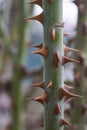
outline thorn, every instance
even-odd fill
[[[50,37],[52,41],[54,41],[56,37],[56,27],[64,27],[64,23],[60,23],[62,24],[54,24],[50,31]]]
[[[42,82],[41,83],[31,84],[28,85],[36,87],[44,88],[44,83]]]
[[[44,18],[43,11],[41,14],[37,15],[38,16],[24,18],[26,20],[36,20],[40,22],[42,25],[44,22]]]
[[[56,104],[55,107],[55,114],[57,115],[61,113],[61,108],[59,104]]]
[[[48,56],[48,47],[46,46],[38,50],[31,52],[31,54],[39,54],[45,57],[46,59]]]
[[[72,93],[68,91],[63,88],[60,88],[59,93],[60,97],[58,98],[63,99],[63,97],[65,101],[69,99],[69,98],[76,97],[82,97],[82,96],[75,94]]]
[[[66,102],[70,105],[70,108],[73,108],[74,106],[74,100],[75,99],[71,98]]]
[[[83,35],[85,35],[86,37],[87,33],[87,23],[86,21],[83,25]]]
[[[50,32],[50,37],[52,41],[55,40],[56,34],[56,28],[54,27],[53,26]]]
[[[62,65],[66,64],[66,63],[70,62],[81,63],[79,61],[69,58],[65,56],[63,56],[62,61]]]
[[[74,49],[64,45],[64,53],[67,53],[71,51],[75,52],[79,52],[79,50]]]
[[[84,103],[82,107],[82,113],[85,114],[86,114],[87,110],[87,103]]]
[[[47,1],[51,4],[53,1],[54,0],[49,0]]]
[[[31,46],[39,49],[41,49],[43,47],[43,43],[37,45],[33,45]]]
[[[44,127],[44,122],[41,122],[41,124],[40,122],[38,126],[40,127]]]
[[[20,73],[21,77],[28,75],[28,71],[24,66],[20,66]]]
[[[73,130],[78,130],[78,128],[79,130],[78,125],[75,124],[73,127]]]
[[[59,52],[55,52],[54,57],[54,64],[55,68],[58,68],[59,64],[60,61],[61,63],[60,55],[59,57]]]
[[[82,74],[80,72],[76,72],[76,73],[74,77],[75,85],[79,87],[81,84],[82,78]]]
[[[79,61],[80,61],[80,65],[83,66],[84,64],[85,58],[83,54],[79,53],[78,54],[77,56]]]
[[[68,85],[64,84],[64,88],[67,89],[73,89],[73,87]]]
[[[44,104],[44,102],[48,103],[48,93],[45,91],[42,95],[36,98],[27,98],[30,100],[36,101],[42,103],[40,104]]]
[[[36,0],[28,2],[28,4],[37,4],[42,7],[42,0]]]
[[[70,114],[70,109],[66,109],[65,111],[64,109],[64,115],[65,113],[68,117]]]
[[[75,2],[78,6],[79,12],[81,17],[84,13],[85,11],[85,4],[83,3],[79,3],[78,0],[75,1],[77,2]]]
[[[69,33],[64,33],[63,36],[69,36],[71,34]]]
[[[64,119],[63,118],[60,120],[60,124],[61,126],[68,125],[70,127],[72,127],[71,123],[70,123]]]
[[[52,81],[50,81],[47,87],[50,88],[54,85],[53,84]]]
[[[54,27],[64,27],[64,22],[59,24],[54,24]]]

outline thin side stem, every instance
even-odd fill
[[[21,68],[22,59],[24,48],[24,33],[25,29],[23,28],[25,28],[24,13],[24,0],[21,0],[20,5],[20,18],[18,30],[19,30],[19,35],[18,48],[18,52],[17,57],[15,61],[15,66],[16,66],[14,70],[14,76],[13,87],[12,85],[13,89],[13,99],[14,103],[13,116],[13,123],[12,130],[21,130],[21,124],[22,126],[21,121],[21,114],[23,102],[22,92],[21,83],[20,66]]]
[[[77,68],[75,68],[76,72],[74,73],[78,74],[77,73],[82,77],[79,77],[76,81],[78,82],[77,80],[79,80],[79,83],[79,84],[75,82],[76,87],[75,88],[75,92],[76,92],[81,95],[83,96],[83,98],[78,100],[75,100],[74,107],[73,111],[72,109],[71,119],[73,124],[75,125],[75,124],[77,125],[79,130],[83,130],[81,129],[85,130],[85,120],[84,115],[85,117],[82,107],[83,109],[83,105],[85,101],[86,103],[86,97],[85,93],[87,90],[87,86],[86,88],[87,82],[87,77],[85,73],[86,72],[87,62],[87,33],[86,31],[87,27],[86,23],[87,25],[87,1],[81,0],[79,0],[81,1],[77,3],[81,4],[82,2],[84,5],[84,13],[83,11],[82,15],[80,11],[82,10],[79,10],[79,15],[78,26],[77,30],[76,45],[75,43],[76,49],[79,49],[80,53],[80,57],[79,55],[80,61],[82,57],[81,65],[75,67]],[[77,115],[79,116],[74,116]]]

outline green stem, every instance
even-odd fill
[[[12,50],[11,51],[12,46],[12,44],[11,46],[12,41],[9,36],[7,32],[6,25],[2,15],[0,15],[0,20],[1,18],[0,23],[0,30],[2,37],[2,39],[7,49],[7,53],[8,53],[10,57],[14,59],[15,57],[15,56]]]
[[[54,56],[55,52],[59,52],[60,57],[62,58],[63,54],[63,31],[62,27],[56,27],[56,36],[55,40],[51,40],[50,36],[50,32],[53,26],[62,24],[63,20],[62,19],[62,12],[63,1],[61,0],[53,0],[53,2],[51,4],[47,1],[49,0],[44,0],[43,2],[44,18],[44,43],[47,45],[49,53],[48,57],[45,61],[45,83],[46,87],[44,88],[48,91],[49,97],[49,103],[47,104],[45,104],[45,130],[59,130],[60,128],[59,123],[61,116],[60,118],[60,114],[58,115],[56,115],[54,111],[55,107],[56,104],[60,102],[59,99],[59,94],[58,96],[59,88],[62,86],[64,86],[63,69],[62,64],[59,65],[58,68],[55,68],[54,65]],[[47,88],[47,86],[50,81],[52,81],[53,85],[52,88]]]
[[[76,66],[76,73],[79,73],[81,75],[81,79],[78,79],[80,83],[77,87],[77,85],[76,83],[75,92],[76,92],[81,95],[83,96],[83,98],[78,100],[75,100],[74,107],[73,111],[72,109],[71,119],[73,124],[77,124],[79,130],[83,130],[81,129],[85,130],[84,114],[83,112],[82,114],[82,111],[83,105],[86,100],[86,95],[84,95],[87,90],[87,86],[86,88],[87,82],[87,78],[85,74],[86,69],[87,65],[87,31],[85,35],[85,31],[87,28],[85,25],[86,23],[87,25],[87,1],[83,0],[80,0],[80,3],[78,0],[78,4],[79,4],[83,3],[84,5],[84,13],[81,14],[80,9],[79,12],[78,26],[77,30],[76,45],[76,50],[77,48],[80,52],[81,56],[84,56],[83,60],[84,62],[80,64],[82,65]],[[79,116],[74,116],[77,115]]]
[[[18,54],[16,59],[15,62],[16,67],[15,67],[14,71],[14,75],[13,88],[13,99],[14,103],[13,116],[13,124],[12,129],[15,130],[21,130],[21,115],[23,100],[22,94],[21,81],[20,69],[22,61],[23,54],[24,48],[24,30],[25,26],[24,15],[24,0],[21,0],[20,5],[20,17],[19,15],[20,19],[18,28],[19,34],[18,49]]]

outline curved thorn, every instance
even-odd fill
[[[60,88],[59,93],[60,96],[58,97],[61,99],[65,98],[64,99],[65,101],[73,97],[82,97],[82,96],[75,94],[72,93],[68,91],[63,88]]]
[[[48,103],[48,93],[45,91],[42,95],[36,98],[27,98],[30,100],[36,101],[42,103],[40,104],[44,104],[44,102]]]
[[[63,33],[63,36],[69,36],[71,34],[69,33]]]
[[[72,127],[72,124],[67,121],[66,120],[62,118],[60,121],[60,125],[62,126],[67,125],[70,127]]]
[[[47,86],[49,88],[50,88],[54,85],[53,84],[51,80]]]
[[[71,62],[80,63],[80,61],[75,60],[65,56],[63,56],[62,61],[62,65],[67,64],[65,63]]]
[[[44,22],[44,18],[43,11],[42,13],[36,16],[24,18],[26,20],[36,20],[39,21],[42,25]]]
[[[33,45],[31,46],[39,49],[41,49],[43,47],[43,43],[37,45]]]
[[[30,53],[33,54],[39,54],[45,57],[46,59],[48,56],[48,47],[46,46],[38,50],[36,50]]]
[[[44,83],[42,81],[41,83],[29,84],[31,86],[37,87],[44,88]]]
[[[28,2],[28,4],[37,4],[42,7],[42,0],[36,0]]]
[[[57,115],[61,113],[61,108],[59,104],[56,104],[55,107],[55,114]]]
[[[79,52],[79,50],[74,49],[64,45],[64,53],[67,53],[71,51],[75,52]]]
[[[73,87],[68,85],[64,84],[64,88],[67,89],[73,89]]]
[[[56,36],[56,28],[54,27],[53,26],[50,32],[50,37],[52,41],[55,40]]]
[[[59,64],[60,61],[61,63],[61,61],[60,57],[59,52],[55,52],[54,57],[54,64],[55,68],[58,68]]]

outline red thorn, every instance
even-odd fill
[[[63,99],[63,97],[65,101],[69,99],[69,98],[76,97],[82,97],[82,96],[74,94],[68,91],[63,88],[60,88],[59,93],[60,97],[58,98]]]
[[[48,93],[45,91],[42,95],[36,98],[27,98],[30,100],[36,101],[42,103],[40,104],[44,104],[44,102],[48,103]]]
[[[44,88],[44,83],[42,82],[41,83],[31,84],[28,85],[36,87]]]
[[[54,57],[54,64],[55,68],[58,68],[59,64],[60,61],[61,63],[60,55],[59,57],[59,52],[55,52]]]
[[[42,0],[36,0],[28,2],[28,4],[37,4],[42,7]]]
[[[43,24],[44,22],[44,18],[43,11],[42,13],[38,15],[33,17],[28,17],[24,19],[26,20],[36,20]]]
[[[53,84],[51,80],[47,86],[49,88],[50,88],[54,85]]]
[[[48,47],[46,46],[38,50],[31,52],[31,54],[39,54],[45,57],[46,59],[48,56]]]
[[[56,28],[54,27],[53,26],[50,32],[50,37],[52,41],[55,40],[56,34]]]
[[[74,49],[64,45],[64,53],[67,53],[71,51],[75,52],[79,52],[79,50]]]
[[[37,45],[33,45],[31,46],[39,49],[41,49],[43,47],[43,43]]]
[[[81,63],[78,61],[65,56],[63,56],[62,61],[62,63],[63,65],[69,62]]]
[[[61,108],[59,104],[56,104],[55,107],[55,114],[57,115],[61,113]]]
[[[63,118],[60,120],[60,124],[61,126],[68,125],[70,127],[72,127],[71,123],[70,123],[64,119]]]
[[[73,87],[68,85],[64,84],[64,88],[67,89],[73,89]]]

